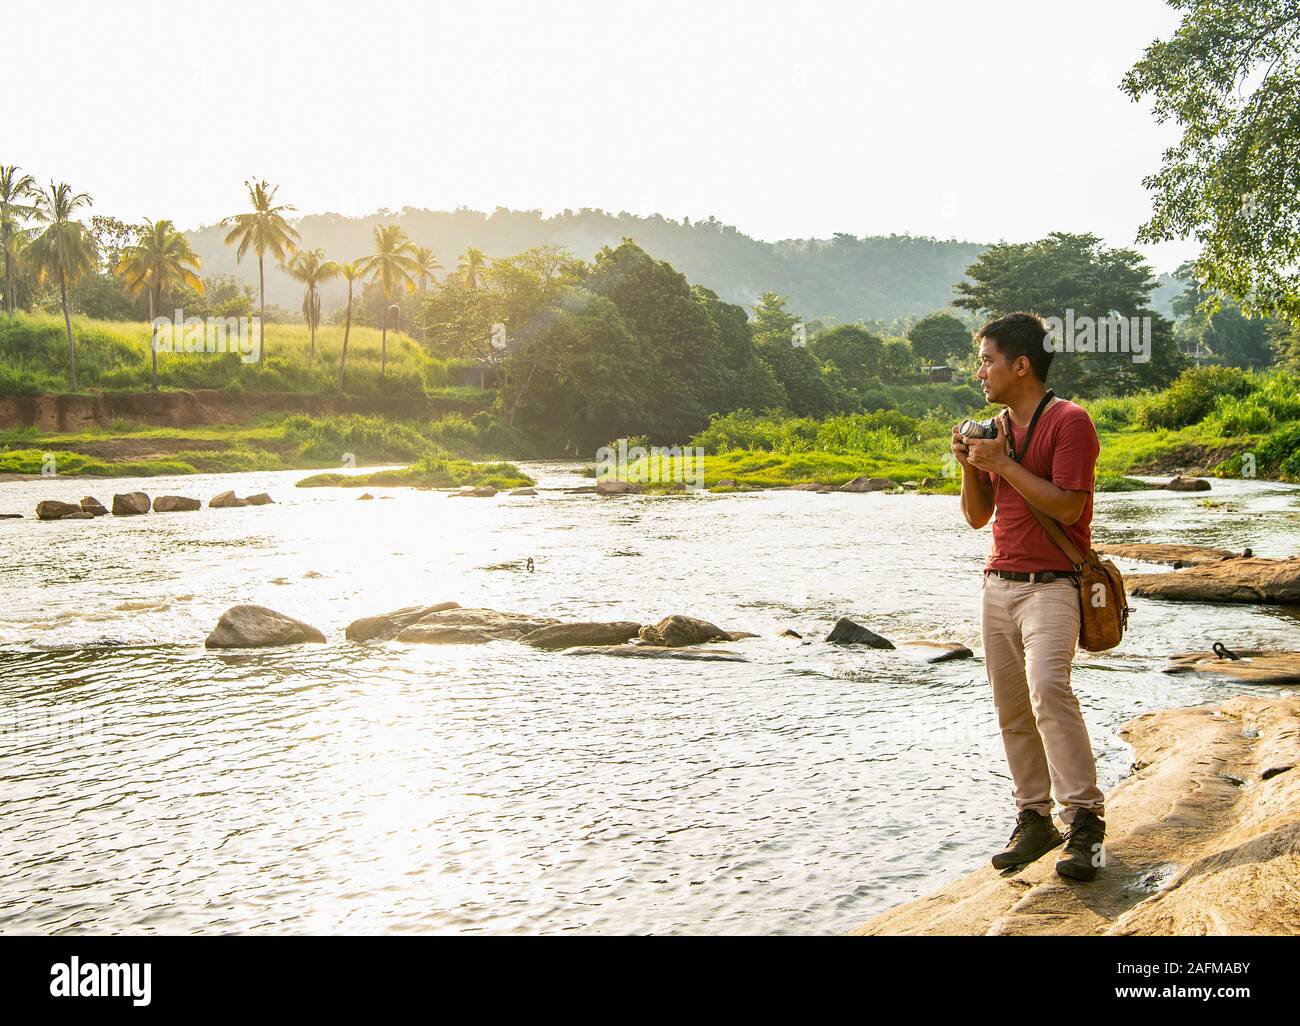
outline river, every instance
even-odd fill
[[[979,572],[990,536],[964,527],[954,497],[790,492],[613,498],[545,492],[535,498],[452,499],[442,492],[370,488],[390,501],[358,502],[355,490],[294,488],[304,471],[106,481],[66,478],[0,484],[0,511],[27,515],[0,526],[0,930],[12,933],[434,933],[837,933],[973,867],[1005,841],[1015,813],[981,660],[927,666],[900,654],[822,644],[837,617],[848,614],[885,636],[978,642]],[[1116,652],[1078,656],[1074,678],[1108,789],[1126,774],[1132,754],[1114,730],[1141,711],[1216,701],[1250,687],[1160,673],[1167,653],[1228,646],[1296,645],[1300,616],[1279,608],[1138,602],[1130,634]],[[356,617],[442,600],[572,619],[654,619],[678,611],[764,636],[731,644],[748,663],[640,661],[539,652],[513,642],[451,647],[345,642],[342,628]],[[1154,492],[1098,496],[1097,540],[1188,541],[1290,556],[1300,533],[1300,487],[1218,480],[1209,494]],[[277,505],[43,524],[31,518],[36,501],[133,490],[207,498],[225,489],[271,492]],[[329,643],[266,651],[209,653],[202,642],[223,609],[240,602],[266,605],[320,627]],[[543,487],[581,483],[570,464],[524,465]],[[774,636],[788,626],[805,635],[805,644]]]

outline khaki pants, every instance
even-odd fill
[[[982,631],[987,671],[1013,784],[1013,794],[1018,812],[1029,808],[1043,815],[1051,815],[1053,794],[1062,808],[1061,819],[1068,824],[1077,808],[1086,808],[1103,817],[1103,796],[1096,783],[1096,769],[1089,735],[1077,700],[1070,686],[1071,665],[1080,626],[1078,587],[1066,579],[1048,583],[1012,582],[986,573],[982,601]]]

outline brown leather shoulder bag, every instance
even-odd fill
[[[1093,548],[1084,555],[1067,535],[1060,523],[1032,504],[1027,504],[1049,535],[1070,561],[1079,578],[1079,597],[1081,614],[1079,643],[1086,651],[1099,652],[1114,648],[1122,640],[1129,614],[1122,575],[1112,561],[1101,558]]]

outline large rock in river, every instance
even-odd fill
[[[208,504],[210,508],[237,508],[246,506],[248,502],[236,496],[234,490],[227,490],[213,497]]]
[[[1163,487],[1167,490],[1180,491],[1204,491],[1211,490],[1211,485],[1209,481],[1203,478],[1198,478],[1179,476],[1172,479]]]
[[[1106,796],[1105,866],[1092,882],[1070,882],[1055,875],[1053,851],[1015,873],[1001,874],[986,863],[928,895],[876,916],[857,932],[870,935],[1021,935],[1220,936],[1300,934],[1300,907],[1295,896],[1300,876],[1300,697],[1265,699],[1241,695],[1219,706],[1175,709],[1140,715],[1118,732],[1134,749],[1134,770]],[[989,830],[988,851],[996,850],[1004,835]]]
[[[188,497],[178,496],[160,496],[154,500],[153,505],[154,512],[159,513],[178,511],[195,511],[203,508],[200,500]]]
[[[955,642],[941,642],[928,639],[912,638],[903,640],[898,647],[900,651],[930,664],[934,664],[974,657],[970,648]]]
[[[1236,552],[1224,549],[1186,544],[1166,543],[1137,543],[1133,544],[1099,544],[1094,547],[1099,554],[1133,560],[1182,566],[1194,566],[1229,559],[1252,556],[1252,549]]]
[[[583,646],[621,645],[638,635],[642,625],[630,621],[620,622],[592,622],[562,623],[538,629],[522,636],[519,640],[535,647],[547,649],[562,649]]]
[[[1194,673],[1212,676],[1223,676],[1253,684],[1300,684],[1300,650],[1224,649],[1222,657],[1214,651],[1176,654],[1163,671],[1170,674]]]
[[[557,620],[533,615],[498,611],[484,608],[457,608],[430,613],[399,632],[395,640],[407,642],[445,642],[451,635],[441,633],[433,628],[462,628],[482,635],[489,640],[503,639],[516,640],[533,631],[556,624]]]
[[[81,498],[80,507],[84,512],[91,513],[94,517],[109,515],[109,510],[102,505],[97,498],[90,496]]]
[[[55,500],[46,500],[38,503],[36,507],[36,514],[39,520],[58,520],[83,511],[80,506],[73,504]]]
[[[716,648],[676,648],[646,645],[632,645],[593,646],[583,646],[566,649],[563,654],[568,655],[609,655],[619,657],[655,659],[675,659],[705,661],[747,662],[748,660],[741,654],[731,650]]]
[[[263,492],[244,497],[243,501],[246,505],[255,506],[274,504],[274,501],[268,493]]]
[[[1253,557],[1225,560],[1168,573],[1127,576],[1125,581],[1130,595],[1189,601],[1240,603],[1300,604],[1300,557],[1285,559],[1269,559]]]
[[[482,644],[497,640],[491,635],[471,627],[446,625],[430,623],[414,625],[403,630],[398,636],[398,640],[410,643],[437,644]]]
[[[268,608],[254,605],[237,605],[225,611],[204,644],[210,648],[248,648],[287,645],[308,642],[325,642],[325,636],[316,628]]]
[[[602,478],[595,484],[595,492],[600,495],[638,494],[644,492],[644,488],[639,484],[612,478]]]
[[[149,513],[151,504],[149,496],[145,493],[139,491],[114,495],[112,502],[112,514],[118,516],[139,515]]]
[[[637,636],[648,645],[671,648],[683,647],[718,640],[733,640],[732,634],[707,621],[685,615],[675,614],[661,619],[658,623],[641,627]]]
[[[352,622],[346,629],[345,636],[352,641],[387,640],[394,637],[403,629],[432,614],[460,607],[458,602],[442,602],[424,606],[410,606],[380,615],[362,618]]]
[[[877,649],[893,650],[895,646],[892,642],[847,618],[842,616],[837,622],[831,632],[826,638],[827,642],[838,644],[864,644]]]
[[[838,487],[838,491],[859,493],[886,490],[896,486],[894,480],[887,478],[858,476]]]

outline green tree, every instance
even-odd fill
[[[645,409],[645,432],[658,442],[674,443],[688,438],[707,424],[710,412],[719,412],[727,389],[719,325],[710,315],[709,306],[693,293],[687,278],[665,261],[656,260],[628,238],[617,247],[602,249],[597,255],[587,279],[587,288],[597,295],[605,296],[615,305],[626,327],[645,353],[646,365],[640,372],[648,377],[650,401]]]
[[[70,318],[69,289],[80,277],[94,272],[97,256],[94,241],[84,225],[72,218],[78,209],[90,206],[93,201],[87,193],[73,194],[68,184],[51,182],[49,187],[37,193],[33,216],[39,224],[44,226],[26,248],[24,255],[41,285],[53,279],[58,283],[67,339],[69,386],[74,392],[78,387],[75,349]]]
[[[493,324],[504,323],[499,296],[491,289],[467,289],[451,281],[435,282],[423,298],[417,312],[426,346],[435,354],[444,357],[483,359],[489,355]]]
[[[1022,309],[1064,321],[1072,318],[1151,317],[1150,359],[1139,364],[1123,353],[1057,352],[1051,368],[1051,384],[1060,394],[1083,396],[1126,393],[1141,388],[1165,387],[1187,363],[1176,348],[1171,324],[1149,309],[1149,297],[1156,284],[1150,269],[1135,250],[1107,248],[1096,235],[1056,233],[1033,243],[996,245],[985,251],[967,271],[968,281],[957,283],[955,305],[993,318]]]
[[[931,365],[944,365],[950,358],[968,355],[973,348],[971,331],[957,317],[937,311],[914,324],[907,335],[914,353],[917,357]]]
[[[906,338],[897,337],[885,339],[882,357],[881,376],[885,382],[903,382],[915,375],[917,363],[916,358],[910,343]]]
[[[354,284],[363,277],[363,269],[355,262],[346,262],[338,266],[338,273],[347,282],[347,297],[345,311],[345,331],[340,358],[339,379],[339,391],[343,392],[345,388],[345,374],[346,362],[352,319]]]
[[[788,397],[772,369],[760,356],[747,315],[743,307],[722,301],[713,291],[696,284],[691,291],[696,302],[703,304],[712,323],[717,326],[719,373],[715,379],[717,387],[710,390],[710,414],[722,413],[741,408],[764,410],[784,408],[788,405]]]
[[[769,342],[783,336],[788,344],[796,344],[796,330],[803,322],[786,308],[787,299],[771,291],[764,293],[754,307],[753,330],[755,339]]]
[[[1261,317],[1247,318],[1234,303],[1228,303],[1210,316],[1204,335],[1205,346],[1225,365],[1245,369],[1260,369],[1271,365],[1275,358],[1273,320]]]
[[[442,265],[437,260],[432,250],[427,247],[414,247],[411,254],[419,268],[417,277],[422,307],[428,283],[434,279],[436,272],[443,269]],[[421,318],[421,340],[422,346],[426,341],[425,326]]]
[[[163,291],[185,286],[200,294],[204,292],[204,283],[197,273],[202,265],[184,235],[177,231],[170,220],[151,221],[146,218],[135,243],[123,247],[114,271],[123,281],[130,295],[147,292],[151,337],[151,388],[156,391],[158,386],[157,367],[157,315]]]
[[[453,275],[453,280],[463,287],[470,289],[477,289],[481,282],[483,273],[487,266],[487,256],[481,249],[469,247],[464,255],[460,257],[457,267]]]
[[[824,417],[852,406],[851,398],[838,386],[843,377],[827,371],[806,343],[806,323],[787,309],[785,298],[769,291],[762,296],[754,308],[753,330],[756,347],[761,358],[772,370],[775,377],[787,395],[789,409],[799,416]]]
[[[1300,374],[1300,321],[1290,322],[1279,320],[1274,323],[1274,345],[1277,352],[1278,362],[1285,368],[1296,374]]]
[[[1178,325],[1178,335],[1186,346],[1195,346],[1198,354],[1208,350],[1219,363],[1244,369],[1256,369],[1269,366],[1281,354],[1275,348],[1277,339],[1286,334],[1280,320],[1263,317],[1248,318],[1231,298],[1219,296],[1212,303],[1208,293],[1197,284],[1193,263],[1188,262],[1180,266],[1174,276],[1186,283],[1186,289],[1172,300],[1172,311],[1181,319]]]
[[[1153,193],[1153,215],[1139,232],[1139,241],[1154,242],[1194,236],[1204,247],[1195,264],[1196,277],[1216,304],[1219,292],[1234,298],[1248,313],[1300,316],[1300,120],[1300,5],[1294,0],[1169,0],[1170,6],[1185,13],[1171,39],[1154,41],[1125,77],[1121,86],[1135,101],[1151,97],[1157,123],[1175,122],[1182,130],[1182,138],[1164,152],[1161,168],[1143,182]]]
[[[859,325],[841,325],[818,333],[810,344],[813,354],[822,362],[833,362],[842,374],[846,386],[859,393],[880,380],[885,352],[884,344],[880,338]]]
[[[269,252],[282,267],[295,251],[299,238],[298,231],[289,225],[284,215],[297,210],[293,206],[274,203],[278,188],[262,180],[254,182],[250,179],[245,183],[253,209],[249,213],[237,214],[223,220],[221,224],[231,228],[224,241],[226,245],[237,245],[236,258],[240,262],[250,249],[257,255],[259,275],[259,363],[264,362],[266,354],[264,339],[266,319],[264,257]]]
[[[609,440],[645,430],[656,384],[647,372],[651,360],[641,344],[628,329],[613,302],[580,289],[566,297],[563,303],[532,323],[527,337],[512,347],[503,360],[505,372],[501,398],[504,418],[565,451],[591,452]]]
[[[201,317],[237,318],[251,317],[254,311],[254,294],[251,286],[231,274],[217,274],[204,277],[202,291],[183,286],[174,290],[175,305],[187,310],[193,310],[195,315]]]
[[[325,258],[324,249],[315,248],[297,252],[286,266],[289,275],[305,286],[302,311],[309,328],[310,342],[310,356],[314,360],[316,353],[316,335],[321,316],[320,285],[338,276],[340,268],[336,262]]]
[[[0,245],[3,249],[4,268],[6,281],[5,308],[8,316],[13,317],[15,312],[14,295],[15,244],[21,230],[21,223],[35,212],[34,202],[36,187],[34,179],[29,175],[20,173],[20,168],[12,165],[0,165]]]
[[[407,238],[403,229],[395,225],[376,225],[372,234],[375,250],[371,255],[362,258],[356,262],[362,273],[378,285],[387,303],[391,304],[395,293],[401,289],[415,293],[419,266],[413,255],[414,246]],[[381,330],[381,377],[386,374],[386,341],[389,323],[386,309]]]
[[[587,265],[557,246],[547,245],[528,249],[514,256],[493,261],[490,268],[480,276],[493,290],[502,321],[512,336],[526,331],[530,322],[556,308],[562,298],[585,281]]]

